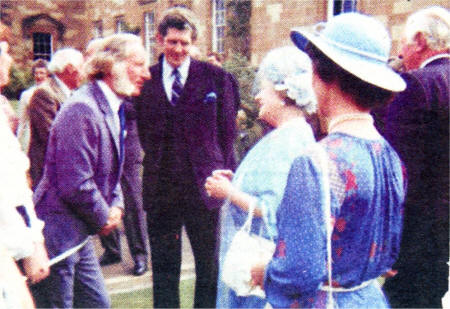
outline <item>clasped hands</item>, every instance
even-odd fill
[[[112,206],[109,211],[109,215],[106,223],[101,229],[99,232],[99,235],[104,236],[108,235],[116,228],[117,228],[121,221],[123,214],[122,208],[116,206]]]
[[[231,170],[216,170],[212,172],[212,175],[207,178],[205,184],[205,188],[208,196],[218,199],[225,199],[229,197],[233,189],[233,185],[232,185],[231,181],[234,175]]]

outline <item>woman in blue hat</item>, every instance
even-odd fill
[[[317,25],[314,32],[294,28],[291,34],[292,41],[311,57],[313,65],[313,85],[318,101],[318,114],[323,128],[329,133],[320,143],[321,149],[312,149],[296,159],[291,167],[283,199],[277,211],[277,246],[274,256],[268,265],[255,266],[252,271],[252,283],[264,286],[268,302],[274,307],[323,308],[327,307],[354,308],[384,308],[389,306],[377,280],[380,275],[392,273],[391,268],[398,254],[400,243],[403,201],[405,192],[405,180],[401,163],[397,154],[378,132],[374,126],[370,110],[389,101],[395,92],[405,89],[405,82],[387,66],[390,49],[390,38],[384,26],[371,17],[356,13],[347,13],[335,17],[326,24]]]

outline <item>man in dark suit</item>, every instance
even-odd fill
[[[399,258],[393,268],[399,273],[392,278],[387,279],[384,288],[392,307],[406,307],[423,308],[442,307],[441,300],[448,288],[449,232],[449,98],[450,72],[450,14],[448,10],[438,7],[431,7],[417,12],[410,16],[407,21],[400,55],[408,72],[401,75],[407,83],[407,89],[396,97],[387,110],[385,125],[385,135],[405,163],[408,174],[408,190],[405,203],[404,226]]]
[[[77,50],[70,48],[65,48],[57,51],[53,56],[51,61],[48,66],[51,76],[34,91],[29,104],[26,110],[27,115],[30,120],[30,124],[31,134],[28,155],[30,159],[30,174],[32,182],[32,189],[34,190],[42,177],[46,150],[51,126],[56,115],[64,101],[70,96],[71,92],[79,87],[83,79],[81,68],[83,64],[83,55]]]
[[[125,97],[138,95],[145,80],[150,78],[147,63],[147,55],[139,37],[131,34],[118,34],[105,39],[105,43],[86,64],[87,75],[91,81],[77,91],[66,101],[56,117],[51,130],[43,177],[35,192],[34,199],[38,216],[45,221],[44,234],[49,255],[55,263],[51,268],[51,275],[35,290],[42,294],[36,298],[38,307],[65,308],[79,307],[94,308],[109,308],[110,303],[99,264],[89,235],[97,234],[106,235],[116,228],[121,219],[123,211],[123,198],[119,181],[122,173],[124,154],[124,130],[125,126],[122,102]]]
[[[233,143],[235,136],[235,125],[236,109],[238,105],[235,86],[230,74],[215,66],[189,58],[189,50],[197,36],[197,28],[191,11],[178,7],[167,10],[164,14],[158,28],[157,39],[163,50],[159,63],[151,67],[152,80],[145,83],[142,93],[136,100],[140,140],[145,153],[143,186],[144,208],[147,212],[147,220],[150,242],[153,276],[154,307],[179,307],[179,288],[181,260],[181,234],[183,225],[191,242],[196,267],[195,307],[215,307],[217,279],[216,232],[218,221],[218,212],[221,202],[209,197],[204,189],[204,181],[214,169],[234,168]]]

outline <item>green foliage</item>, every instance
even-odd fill
[[[126,22],[122,22],[121,27],[121,31],[125,33],[129,33],[137,35],[139,35],[141,28],[138,26],[133,27]]]
[[[33,82],[33,78],[30,70],[22,70],[17,67],[13,65],[10,72],[10,80],[7,86],[2,89],[2,94],[6,96],[9,99],[19,99],[21,92],[31,86]]]
[[[240,88],[241,104],[241,108],[244,109],[249,116],[255,118],[257,113],[257,107],[254,101],[252,91],[254,81],[255,77],[255,70],[250,64],[247,57],[241,54],[235,53],[228,57],[223,66],[225,70],[231,73],[235,76],[238,81]]]
[[[251,9],[252,5],[250,0],[230,0],[227,4],[227,35],[229,39],[227,43],[231,49],[235,53],[240,53],[249,57],[250,53],[250,25]]]

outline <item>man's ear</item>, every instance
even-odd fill
[[[157,43],[161,45],[162,46],[164,42],[164,37],[158,32],[156,35],[156,37]]]
[[[76,69],[73,64],[67,64],[65,68],[64,67],[64,72],[68,74],[72,74]]]
[[[423,52],[428,49],[428,44],[424,34],[422,32],[418,32],[414,37],[415,47],[414,46],[415,52],[419,53]]]

